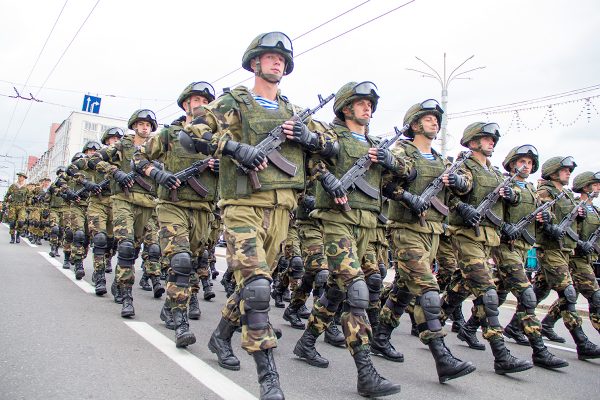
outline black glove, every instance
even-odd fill
[[[460,192],[463,192],[467,190],[467,183],[466,178],[465,178],[461,175],[454,173],[448,175],[448,182],[450,187],[455,189]]]
[[[241,143],[231,140],[229,140],[225,145],[223,149],[223,154],[231,157],[237,161],[245,167],[253,170],[259,166],[265,159],[266,155],[254,146],[247,144]]]
[[[551,220],[551,216],[549,212],[547,211],[542,211],[541,213],[543,222],[541,223],[545,224],[549,224]]]
[[[473,227],[479,223],[481,219],[481,216],[477,210],[472,206],[468,204],[464,203],[460,203],[457,207],[457,212],[462,218],[467,226]]]
[[[392,171],[397,169],[397,164],[395,159],[393,155],[389,149],[378,148],[377,153],[377,159],[379,164],[385,168]]]
[[[325,171],[320,178],[321,183],[325,191],[333,197],[335,198],[339,198],[343,197],[347,195],[347,193],[342,186],[341,182],[331,173],[329,171]]]
[[[421,214],[428,209],[430,205],[418,195],[415,195],[405,190],[401,194],[400,198],[409,208],[411,211],[417,215]]]
[[[584,241],[578,240],[577,243],[576,251],[579,255],[586,256],[592,253],[594,250],[593,244],[587,241]]]
[[[565,234],[556,224],[552,224],[548,223],[543,225],[543,231],[549,236],[553,239],[559,241],[560,239],[561,241]]]
[[[93,182],[86,180],[83,181],[83,185],[86,189],[86,190],[90,192],[90,193],[97,194],[101,193],[102,189],[101,186]]]
[[[516,194],[514,190],[510,187],[504,187],[503,191],[504,195],[503,194],[502,198],[509,203],[514,203],[516,199]]]
[[[504,223],[501,229],[501,235],[504,240],[509,241],[517,240],[520,235],[520,231],[516,228],[514,224],[508,223]]]
[[[178,180],[175,175],[168,171],[164,170],[160,170],[154,167],[150,172],[149,176],[159,184],[168,189],[175,189],[177,184]]]
[[[582,206],[578,207],[582,210],[581,215],[578,211],[577,219],[580,221],[584,221],[587,216],[587,207],[585,206]]]
[[[117,170],[114,174],[114,177],[118,184],[123,188],[130,187],[134,184],[134,180],[133,177],[126,173],[121,170]]]
[[[319,140],[317,134],[309,130],[309,129],[303,122],[298,120],[294,124],[292,132],[293,132],[293,136],[292,141],[297,142],[301,144],[305,147],[311,150],[315,150],[318,148],[318,144]]]
[[[75,193],[75,192],[69,189],[65,192],[64,191],[65,196],[64,198],[69,201],[79,201],[80,199]]]
[[[215,174],[219,174],[220,162],[220,160],[215,158],[214,161],[213,167],[213,171]]]

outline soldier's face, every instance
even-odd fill
[[[599,192],[600,190],[600,182],[596,182],[589,185],[585,188],[587,193]]]
[[[188,98],[190,99],[184,103],[184,107],[187,114],[191,114],[192,110],[193,110],[197,107],[202,106],[209,104],[209,101],[203,96],[197,95],[193,95]]]
[[[107,145],[109,146],[119,142],[120,140],[121,139],[117,136],[111,136],[105,141],[107,141]]]
[[[281,54],[274,52],[267,52],[259,55],[260,70],[261,76],[266,80],[272,83],[278,83],[281,79],[284,73],[285,69],[285,58]],[[251,67],[256,73],[257,69],[256,64],[253,59],[251,62]]]
[[[137,121],[134,126],[134,130],[138,136],[140,136],[143,138],[148,138],[149,135],[151,131],[151,126],[150,122],[146,121]]]
[[[523,167],[523,169],[519,175],[523,178],[527,178],[531,172],[533,167],[533,160],[529,157],[520,157],[520,158],[516,160],[513,164],[513,171]]]
[[[563,185],[568,185],[570,178],[571,172],[569,168],[567,167],[562,167],[558,172],[558,178],[559,182]]]
[[[369,124],[372,114],[372,104],[370,100],[366,98],[363,98],[352,101],[354,102],[349,106],[344,107],[343,111],[347,119],[353,120],[361,126],[365,126]]]
[[[471,150],[476,151],[483,153],[486,157],[490,157],[493,153],[495,145],[493,138],[489,136],[484,136],[476,140],[469,142],[471,143],[475,143],[471,148]]]
[[[96,153],[96,150],[94,149],[89,149],[85,150],[84,154],[88,156],[90,156]]]
[[[19,184],[21,184],[25,181],[25,177],[20,175],[19,174],[18,179]]]
[[[433,140],[436,137],[439,130],[438,119],[433,115],[425,115],[419,120],[422,132],[426,137]]]

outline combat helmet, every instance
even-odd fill
[[[84,146],[83,147],[82,152],[85,153],[85,151],[90,150],[100,150],[102,147],[102,145],[98,142],[94,140],[89,140],[91,141],[86,142]]]
[[[476,122],[467,126],[464,131],[460,143],[462,146],[467,147],[468,142],[482,137],[489,136],[494,140],[494,145],[496,145],[500,138],[499,125],[495,123]]]
[[[574,178],[573,183],[572,190],[577,193],[583,193],[583,188],[591,184],[596,183],[600,183],[600,172],[595,173],[590,171],[586,171],[579,174]]]
[[[284,75],[289,75],[292,71],[294,67],[293,56],[293,48],[291,39],[288,36],[281,32],[270,32],[260,34],[253,40],[245,51],[242,58],[242,67],[248,71],[253,72],[251,65],[251,60],[266,52],[275,52],[281,54],[284,58],[286,62]]]
[[[128,128],[132,130],[134,124],[139,121],[146,121],[150,123],[152,127],[152,133],[156,130],[158,126],[155,113],[151,110],[147,109],[139,109],[134,112],[131,116],[128,121]]]
[[[409,108],[404,117],[403,125],[409,124],[410,125],[414,122],[419,120],[422,117],[426,115],[434,115],[438,122],[438,126],[441,126],[443,111],[438,102],[434,99],[428,99],[420,103],[415,104]],[[409,137],[414,138],[414,133],[410,127],[405,135]]]
[[[518,146],[511,149],[504,160],[502,164],[504,168],[507,172],[511,173],[514,172],[510,170],[510,163],[517,160],[519,158],[524,156],[528,156],[532,158],[533,162],[531,173],[535,173],[539,167],[539,155],[537,149],[532,145],[526,144],[524,145]]]
[[[106,145],[107,145],[107,140],[111,137],[116,137],[121,138],[124,136],[124,132],[122,128],[117,127],[113,127],[105,130],[101,138],[101,142]]]
[[[563,157],[561,156],[555,156],[557,157],[552,157],[543,163],[541,169],[541,177],[544,179],[550,179],[551,175],[557,172],[564,167],[568,168],[572,173],[577,165],[572,156]]]
[[[26,178],[26,179],[28,178],[26,174],[26,173],[19,171],[21,172],[17,172],[16,175],[18,176],[22,176]]]
[[[215,91],[213,86],[207,82],[202,81],[198,82],[193,82],[186,86],[185,88],[179,96],[177,100],[177,104],[182,110],[184,101],[193,95],[199,95],[204,97],[209,101],[207,102],[212,102],[215,98]]]
[[[84,153],[82,152],[78,152],[76,153],[75,153],[71,160],[71,163],[73,163],[82,158],[86,157]]]
[[[341,87],[336,94],[333,109],[336,116],[342,120],[346,120],[345,119],[342,109],[346,106],[350,104],[355,100],[359,98],[368,97],[372,104],[372,113],[376,112],[379,96],[377,92],[378,88],[373,82],[365,81],[360,83],[354,82],[349,82]]]
[[[62,173],[66,172],[66,167],[64,166],[58,166],[55,172],[57,176],[61,174]]]

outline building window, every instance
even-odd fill
[[[98,130],[98,124],[87,121],[83,121],[83,129],[86,131],[97,132]]]

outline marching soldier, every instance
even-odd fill
[[[65,225],[64,214],[67,210],[67,205],[60,192],[60,188],[56,185],[61,180],[60,176],[67,170],[64,166],[59,166],[56,171],[56,180],[50,185],[46,194],[46,200],[49,205],[50,214],[49,218],[50,230],[50,245],[51,249],[49,253],[50,257],[58,257],[59,255],[58,251],[62,241]],[[65,253],[65,262],[68,268],[69,259],[67,258]]]
[[[17,182],[11,184],[6,193],[3,201],[8,210],[8,216],[7,220],[9,225],[10,243],[20,243],[20,236],[24,229],[26,217],[27,186],[26,182],[27,178],[26,174],[22,172],[17,172]]]

